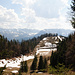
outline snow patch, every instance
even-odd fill
[[[36,35],[38,33],[30,33],[29,35],[31,36],[32,35]]]
[[[46,41],[45,46],[52,46],[52,43],[48,42],[47,43]]]
[[[47,40],[47,38],[42,39],[45,40]]]
[[[52,47],[57,47],[57,45],[55,44],[53,44]]]
[[[56,51],[58,49],[56,48],[52,49],[40,49],[36,51],[36,55],[40,54],[41,55],[46,55],[51,51]]]
[[[55,40],[57,40],[57,37],[55,37]]]
[[[58,37],[60,40],[61,42],[62,40],[62,39],[59,35]]]
[[[55,41],[55,43],[60,43],[57,41]]]
[[[18,71],[16,70],[14,70],[10,72],[14,73],[18,73]]]
[[[3,66],[7,65],[5,66],[10,68],[11,67],[15,67],[20,68],[20,62],[25,61],[32,59],[34,59],[34,56],[23,56],[22,54],[21,58],[17,57],[19,58],[15,58],[15,60],[9,59],[10,60],[6,60],[4,59],[0,60],[0,67],[5,67]]]
[[[41,51],[50,51],[50,49],[39,49],[38,51],[40,52]]]

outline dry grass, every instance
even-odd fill
[[[27,73],[22,73],[22,75],[58,75],[60,74],[55,74],[43,73],[31,73],[33,74]],[[71,71],[70,71],[66,74],[69,75],[75,75],[75,72]],[[61,73],[61,75],[62,75],[62,74]]]
[[[32,74],[29,73],[22,73],[22,75],[51,75],[51,74],[48,74],[48,73],[32,73]],[[54,75],[52,74],[52,75]]]
[[[66,74],[69,75],[75,75],[75,72],[74,71],[70,71]]]

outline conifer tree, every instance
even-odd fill
[[[45,57],[44,61],[44,65],[43,68],[46,69],[47,69],[47,61]]]
[[[21,73],[21,70],[19,70],[19,75],[23,75]]]
[[[37,56],[35,54],[35,57],[33,61],[31,66],[31,70],[36,70],[37,66]]]
[[[53,63],[54,61],[53,50],[50,58],[50,65],[53,65],[51,66],[55,65]]]
[[[43,69],[43,58],[44,57],[40,56],[38,67],[38,71],[39,70]]]
[[[72,12],[71,11],[72,15],[72,19],[71,22],[74,29],[75,27],[75,0],[72,0],[72,2],[71,6]]]
[[[21,62],[21,68],[20,69],[22,73],[23,71],[23,62]]]
[[[28,72],[27,60],[26,62],[25,60],[24,65],[24,72]]]

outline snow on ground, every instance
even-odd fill
[[[57,48],[57,43],[59,43],[59,41],[56,41],[60,39],[62,42],[62,38],[60,36],[56,36],[56,37],[49,38],[47,37],[43,38],[43,40],[42,39],[40,43],[44,42],[42,43],[44,43],[44,46],[42,48],[39,43],[39,47],[36,48],[36,55],[40,54],[41,55],[46,55],[50,52],[52,51],[56,51],[57,50],[56,46]],[[50,41],[51,39],[52,41]],[[54,40],[52,40],[52,39],[53,39]],[[54,42],[54,43],[53,44],[53,42]]]
[[[15,67],[20,68],[20,62],[25,61],[32,59],[34,59],[34,56],[21,56],[21,58],[15,58],[15,61],[11,59],[7,60],[4,59],[0,60],[0,67],[4,67],[6,64],[6,67]]]
[[[41,51],[50,51],[50,49],[39,49],[38,51],[40,52]]]
[[[52,47],[54,47],[54,48],[58,46],[55,44],[53,44]]]
[[[24,61],[31,60],[29,59],[34,59],[34,56],[27,56],[29,57],[25,56],[24,57]]]
[[[58,37],[60,40],[61,42],[62,40],[62,39],[59,35]]]
[[[45,46],[52,47],[52,43],[48,42],[47,43],[46,41]]]
[[[14,70],[10,72],[14,73],[18,73],[18,71],[16,70]]]
[[[20,62],[16,63],[15,61],[15,63],[11,62],[12,63],[7,63],[6,67],[15,67],[20,68]]]
[[[57,41],[55,41],[55,43],[60,43]]]
[[[58,49],[56,48],[52,49],[40,49],[36,51],[36,55],[40,54],[41,55],[46,55],[51,51],[56,51]]]
[[[44,41],[48,39],[46,38],[43,39]]]
[[[57,37],[55,37],[55,40],[57,40]]]
[[[41,49],[37,50],[37,52],[44,51],[52,51],[53,50],[54,51],[58,49],[56,48],[52,49]]]
[[[31,33],[28,35],[36,35],[38,33]]]
[[[47,49],[51,47],[49,47],[43,46],[45,47],[40,47],[40,49]]]

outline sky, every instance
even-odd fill
[[[69,15],[68,13],[70,9],[71,0],[0,0],[0,28],[8,29],[12,29],[16,28],[16,29],[20,28],[24,29],[22,28],[35,29],[41,30],[46,29],[72,29],[72,27],[69,20]]]

